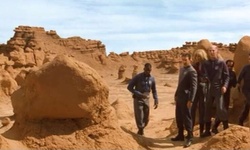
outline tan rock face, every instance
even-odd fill
[[[16,82],[7,71],[3,70],[1,70],[0,73],[1,77],[0,75],[0,83],[2,92],[6,95],[9,96],[17,89],[17,84]]]
[[[120,79],[124,78],[124,74],[126,70],[126,66],[125,65],[121,65],[118,70],[118,79]]]
[[[132,78],[138,74],[138,66],[136,65],[132,66],[134,67],[132,74]]]
[[[52,62],[48,63],[37,70],[30,72],[25,81],[24,86],[17,91],[13,94],[12,99],[13,104],[14,112],[17,116],[21,116],[27,119],[55,118],[57,119],[64,118],[87,118],[95,120],[95,117],[98,117],[98,112],[103,109],[109,105],[108,99],[108,95],[109,91],[107,86],[95,70],[94,70],[87,65],[83,63],[78,62],[65,56],[57,56]]]
[[[23,86],[27,75],[29,72],[25,70],[21,70],[17,75],[15,78],[16,81],[19,86]]]
[[[234,57],[234,61],[236,62],[234,68],[235,66],[235,70],[238,75],[242,68],[242,67],[248,63],[248,55],[250,52],[250,36],[245,36],[243,37],[242,37],[238,43],[235,53]]]
[[[199,41],[197,45],[197,49],[203,49],[207,51],[210,46],[211,48],[211,44],[210,41],[206,39],[203,39]]]
[[[2,125],[5,126],[9,124],[10,124],[11,120],[9,119],[11,118],[5,117],[1,120]]]

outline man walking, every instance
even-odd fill
[[[242,90],[241,90],[246,99],[245,104],[244,110],[242,112],[239,118],[239,125],[243,126],[243,124],[247,117],[248,117],[250,105],[250,53],[248,57],[249,64],[245,65],[241,71],[239,76],[238,79],[238,83],[239,85],[237,86],[241,87],[241,82],[243,79],[244,83],[242,87]]]
[[[144,135],[144,129],[147,125],[149,121],[149,95],[152,89],[152,92],[154,100],[154,108],[155,110],[158,106],[158,100],[156,88],[156,83],[154,78],[150,73],[152,69],[152,67],[150,63],[146,63],[144,66],[144,72],[140,73],[133,77],[129,84],[127,88],[133,95],[134,101],[134,112],[136,123],[138,130],[137,134],[142,135]]]
[[[229,80],[229,74],[228,69],[224,61],[218,58],[218,50],[217,46],[213,45],[208,49],[209,60],[205,61],[203,65],[202,64],[202,69],[203,73],[202,73],[204,80],[207,80],[208,84],[208,89],[207,96],[205,104],[205,123],[206,121],[205,128],[205,132],[200,136],[202,137],[206,137],[211,135],[210,129],[211,127],[212,107],[214,102],[215,102],[216,108],[216,117],[214,125],[211,132],[218,133],[218,132],[217,128],[222,120],[224,128],[224,129],[228,128],[228,114],[224,104],[223,95],[226,91],[228,86]]]
[[[179,76],[178,86],[176,92],[175,91],[176,110],[175,112],[177,125],[178,129],[178,135],[170,140],[174,141],[184,141],[184,126],[187,132],[186,141],[184,145],[184,147],[188,147],[192,144],[193,134],[193,129],[191,113],[191,109],[192,103],[194,100],[197,89],[197,74],[196,70],[192,67],[191,62],[191,55],[189,54],[182,54],[182,58],[183,68],[181,68]]]

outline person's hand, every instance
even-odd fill
[[[158,108],[158,104],[154,104],[154,109],[157,109]]]
[[[158,104],[159,103],[155,102],[154,107],[154,109],[158,108]]]
[[[208,83],[209,81],[207,77],[201,77],[200,80],[202,83]]]
[[[221,89],[222,94],[226,93],[227,89],[224,85]]]
[[[177,96],[175,96],[174,99],[175,103],[177,100]]]
[[[238,93],[239,91],[241,94],[241,88],[240,84],[237,84]]]
[[[187,103],[187,108],[190,109],[191,109],[192,105],[192,102],[189,100]]]
[[[145,98],[149,98],[150,97],[146,94],[142,94],[142,98],[147,99]]]

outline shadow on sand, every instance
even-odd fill
[[[142,136],[132,132],[124,127],[121,127],[122,130],[129,134],[136,140],[138,144],[142,146],[144,148],[148,150],[155,149],[165,149],[170,148],[174,149],[175,147],[179,147],[183,146],[183,143],[185,142],[175,142],[171,141],[170,136],[172,136],[172,135],[162,138],[153,138]]]

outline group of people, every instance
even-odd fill
[[[236,87],[237,83],[240,90],[244,95],[246,99],[245,107],[239,118],[239,125],[243,125],[244,122],[248,115],[250,106],[250,53],[249,56],[249,65],[244,66],[238,77],[238,81],[236,78],[236,74],[233,70],[234,64],[234,60],[227,60],[226,62],[219,56],[218,49],[214,44],[207,51],[200,49],[194,51],[193,55],[186,53],[182,54],[181,58],[183,66],[180,70],[178,84],[175,94],[175,99],[176,107],[175,112],[178,131],[177,137],[171,138],[172,141],[184,141],[184,128],[187,132],[186,140],[183,147],[189,147],[192,143],[194,126],[197,107],[199,112],[199,121],[200,137],[204,137],[211,136],[211,132],[218,134],[218,125],[222,122],[224,130],[228,128],[228,112],[230,101],[230,91],[232,87]],[[158,108],[158,98],[156,88],[156,83],[154,77],[150,74],[152,67],[150,63],[146,63],[144,66],[144,72],[141,73],[132,78],[127,88],[133,94],[134,102],[134,111],[136,123],[138,130],[137,134],[142,135],[144,134],[144,129],[147,125],[149,121],[149,95],[152,90],[154,102],[154,109]],[[216,108],[214,125],[212,126],[213,107]],[[244,85],[241,85],[242,80],[244,80]]]

